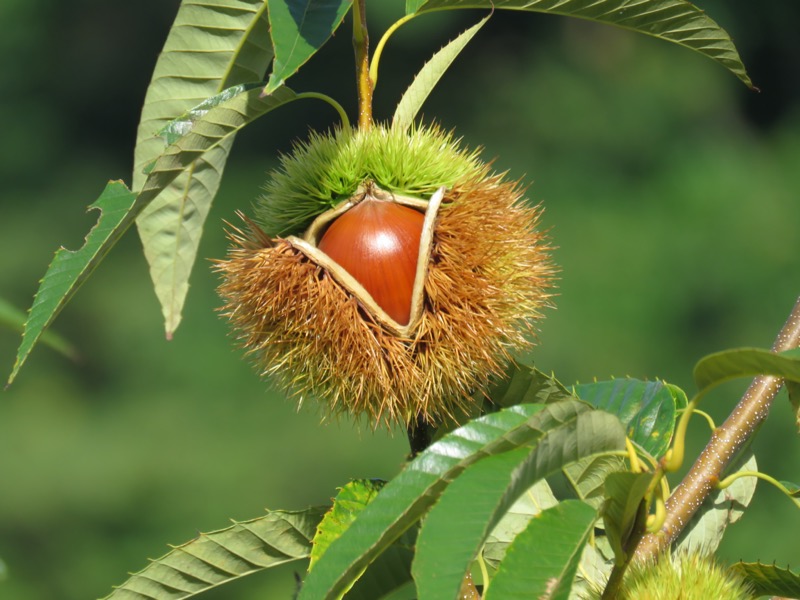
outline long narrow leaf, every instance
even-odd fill
[[[694,50],[720,63],[749,87],[754,87],[728,33],[696,6],[685,0],[406,0],[406,14],[453,8],[511,9],[576,17],[627,29],[668,41]]]
[[[27,319],[27,315],[21,310],[4,299],[0,298],[0,325],[8,328],[19,333],[23,332]],[[41,336],[40,341],[62,355],[74,360],[79,359],[79,354],[76,348],[64,338],[58,334],[52,331],[44,331]]]
[[[193,540],[177,547],[164,556],[151,562],[145,569],[133,575],[103,600],[181,600],[260,571],[309,556],[315,530],[326,508],[315,507],[299,512],[271,511],[264,517],[242,522],[234,522],[233,526],[213,532],[202,534]]]
[[[272,55],[265,0],[183,0],[154,72],[146,96],[139,125],[134,156],[133,189],[139,191],[146,180],[144,168],[159,156],[170,142],[158,135],[162,127],[205,100],[234,85],[263,80]],[[231,136],[194,163],[186,172],[180,174],[138,217],[137,224],[156,293],[162,307],[167,335],[171,336],[179,324],[192,270],[206,217],[217,191],[234,138]]]
[[[90,210],[100,210],[100,215],[97,224],[92,228],[86,238],[84,245],[78,251],[70,251],[62,247],[56,253],[54,258],[41,282],[32,304],[12,371],[8,379],[8,386],[12,383],[38,340],[45,330],[52,322],[81,285],[89,276],[132,221],[128,216],[136,196],[120,181],[113,181],[108,183],[99,198],[89,206]]]
[[[754,348],[739,348],[712,354],[702,358],[696,365],[694,371],[694,377],[698,390],[707,390],[714,386],[736,378],[760,375],[772,375],[796,382],[800,382],[800,351],[791,351],[784,353],[775,353],[769,350]]]
[[[485,596],[485,600],[527,600],[534,597],[550,600],[567,600],[585,546],[593,529],[597,514],[594,508],[579,501],[567,500],[541,513],[513,542]]]
[[[512,505],[532,484],[577,460],[604,452],[624,449],[625,432],[617,417],[602,411],[590,411],[573,417],[551,428],[528,446],[509,452],[486,458],[471,466],[453,481],[427,516],[419,535],[416,555],[412,569],[420,596],[424,598],[456,599],[462,581],[488,534]]]
[[[451,481],[467,467],[484,457],[508,451],[532,442],[544,435],[546,431],[592,408],[573,399],[549,405],[519,405],[475,420],[446,435],[423,452],[386,486],[345,533],[333,543],[304,581],[299,600],[336,598],[347,589],[363,570],[376,556],[423,516]]]
[[[269,94],[279,87],[305,63],[330,37],[338,27],[352,4],[352,0],[268,0],[269,14],[275,56],[273,69],[268,83],[263,93]]]
[[[282,87],[271,96],[261,99],[257,88],[240,94],[209,111],[195,125],[191,131],[169,147],[155,162],[141,191],[137,194],[132,193],[122,182],[110,182],[100,198],[90,207],[102,210],[98,223],[90,232],[83,247],[75,252],[60,249],[41,282],[33,303],[17,355],[17,360],[7,383],[12,382],[38,339],[94,269],[146,206],[180,175],[187,167],[223,142],[245,125],[262,115],[296,98],[294,92]]]
[[[407,130],[413,122],[423,104],[444,73],[477,32],[488,21],[489,15],[475,25],[462,33],[436,53],[423,67],[416,76],[414,80],[401,99],[395,111],[392,122],[392,127],[401,130]]]

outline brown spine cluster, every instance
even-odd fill
[[[540,210],[525,205],[518,184],[484,173],[447,190],[433,230],[433,248],[425,277],[423,308],[419,321],[403,336],[385,326],[326,270],[293,245],[291,239],[270,239],[251,222],[247,234],[237,230],[231,237],[233,245],[226,260],[216,263],[224,281],[218,290],[225,301],[223,311],[232,323],[242,346],[265,375],[270,375],[302,399],[310,395],[324,401],[332,413],[365,414],[373,425],[409,424],[420,417],[435,425],[469,408],[490,377],[502,373],[514,351],[528,347],[533,324],[548,303],[553,274],[547,243],[538,227]]]

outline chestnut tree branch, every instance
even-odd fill
[[[714,431],[708,444],[685,477],[667,501],[665,522],[658,532],[644,536],[636,550],[636,560],[651,560],[668,547],[678,536],[722,476],[723,471],[729,466],[739,451],[754,434],[767,416],[771,403],[783,384],[783,379],[772,376],[762,376],[755,378],[727,420]],[[781,352],[800,346],[800,297],[772,346],[772,351]]]

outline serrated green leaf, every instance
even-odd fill
[[[512,407],[474,420],[446,435],[412,460],[399,475],[390,481],[343,535],[336,540],[304,581],[299,600],[335,598],[349,587],[367,565],[405,531],[418,521],[435,502],[453,479],[470,465],[485,457],[509,451],[539,439],[549,430],[562,424],[591,409],[588,405],[574,400],[568,400],[544,406],[528,404]]]
[[[482,556],[489,567],[496,569],[505,556],[507,548],[520,532],[524,530],[533,517],[541,512],[559,503],[546,480],[539,480],[519,498],[513,504],[487,537],[484,546]]]
[[[613,553],[605,536],[595,536],[594,545],[590,543],[585,546],[582,554],[578,572],[573,584],[569,600],[585,600],[589,598],[598,598],[613,568]],[[605,544],[607,552],[611,558],[606,558],[600,548],[601,543]]]
[[[756,477],[741,477],[726,488],[712,493],[705,499],[681,533],[676,543],[676,550],[694,553],[710,554],[717,550],[727,526],[739,520],[752,499],[755,492],[757,481]],[[757,471],[757,463],[754,455],[750,453],[737,461],[728,472],[749,471]]]
[[[626,428],[629,437],[654,457],[659,458],[667,451],[676,424],[676,411],[674,389],[669,388],[662,382],[648,382],[632,379],[617,379],[614,380],[584,384],[574,386],[574,393],[581,399],[597,407],[617,415]]]
[[[411,580],[411,565],[416,534],[416,530],[412,530],[396,541],[373,562],[347,594],[348,600],[378,600],[402,591]],[[337,495],[332,508],[327,513],[317,528],[310,559],[309,570],[313,569],[315,564],[332,542],[340,536],[363,510],[375,497],[385,482],[378,480],[361,480],[352,481],[343,487]]]
[[[169,185],[192,163],[217,147],[246,124],[280,106],[295,99],[296,95],[287,88],[280,88],[274,95],[261,99],[257,89],[240,94],[209,111],[197,122],[191,131],[169,147],[157,160],[139,195],[133,193],[121,182],[110,182],[101,196],[91,207],[102,210],[98,223],[90,232],[83,247],[75,252],[60,249],[41,282],[32,306],[14,367],[8,381],[12,382],[38,339],[86,279],[145,207]]]
[[[339,537],[350,525],[356,517],[374,498],[385,483],[378,480],[359,479],[350,482],[342,487],[334,500],[333,505],[321,521],[314,537],[314,546],[310,558],[309,570],[313,569],[316,562],[328,548],[331,542]]]
[[[0,325],[4,326],[15,332],[22,333],[28,316],[22,311],[4,299],[0,298]],[[53,331],[44,331],[40,338],[40,342],[66,357],[74,360],[78,360],[78,353],[75,347],[64,338]]]
[[[143,570],[134,574],[103,600],[177,600],[194,596],[202,592],[266,569],[309,556],[315,530],[325,511],[325,507],[315,507],[299,512],[270,511],[266,516],[243,522],[234,522],[233,526],[210,533],[202,534],[190,542],[176,547],[166,555],[153,561]]]
[[[487,600],[526,600],[533,598],[548,600],[567,600],[585,546],[593,529],[597,514],[595,509],[581,501],[567,500],[544,511],[530,522],[529,526],[515,539],[484,597]]]
[[[694,379],[699,391],[705,391],[717,385],[737,378],[761,375],[770,375],[796,382],[800,382],[800,351],[796,350],[780,353],[776,353],[769,350],[756,348],[738,348],[715,353],[701,358],[697,363],[694,369]]]
[[[509,368],[504,377],[490,386],[486,394],[493,405],[500,407],[508,407],[520,404],[545,404],[575,397],[553,377],[547,375],[533,367],[513,363]]]
[[[423,104],[446,70],[483,25],[488,21],[489,15],[475,25],[462,33],[436,53],[422,68],[402,97],[396,108],[391,127],[406,131],[412,124]]]
[[[352,0],[269,0],[268,5],[275,59],[271,75],[263,93],[269,94],[282,85],[308,60],[313,56],[338,28],[352,4]]]
[[[760,563],[750,563],[738,562],[731,566],[731,570],[743,577],[752,587],[756,596],[779,596],[789,598],[800,598],[800,573],[794,572],[787,568],[781,568],[774,565],[767,565]]]
[[[450,484],[425,519],[417,543],[417,551],[412,568],[419,596],[429,598],[456,598],[465,575],[487,536],[515,501],[536,481],[554,473],[567,464],[584,457],[624,448],[624,430],[614,416],[602,411],[587,411],[549,429],[542,436],[525,447],[486,458],[469,467]]]
[[[696,6],[684,0],[406,0],[406,14],[410,14],[443,9],[506,9],[536,12],[575,17],[616,26],[664,40],[689,48],[720,63],[749,87],[754,88],[729,34]]]
[[[625,546],[632,532],[643,499],[653,476],[648,473],[619,472],[610,474],[605,481],[606,502],[604,506],[603,515],[605,528],[608,540],[614,552],[616,564],[623,564],[626,560]]]
[[[32,304],[12,371],[8,379],[8,386],[12,383],[38,340],[45,330],[53,321],[77,290],[93,271],[108,251],[131,223],[130,211],[136,197],[121,181],[113,181],[108,183],[99,198],[89,206],[89,210],[100,210],[100,215],[98,221],[88,234],[83,246],[78,251],[69,251],[62,247],[56,253],[54,258],[41,282]]]
[[[209,98],[235,85],[262,80],[273,55],[265,0],[183,0],[156,66],[146,95],[138,130],[134,155],[133,190],[140,191],[148,174],[146,169],[175,139],[165,139],[158,134],[166,124],[180,117]],[[189,280],[206,217],[217,191],[234,138],[230,136],[179,175],[138,217],[137,224],[157,296],[161,304],[168,336],[172,334],[180,322]]]

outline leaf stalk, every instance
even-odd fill
[[[359,116],[358,121],[359,129],[366,130],[371,129],[373,122],[372,108],[373,92],[373,84],[370,77],[369,52],[369,40],[366,19],[365,0],[355,0],[353,4],[353,43],[355,54]]]

